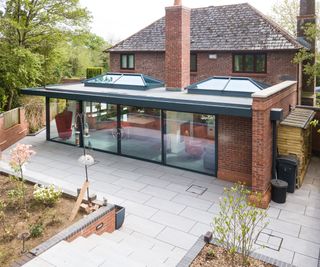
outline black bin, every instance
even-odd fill
[[[286,181],[288,184],[287,192],[294,193],[296,185],[297,172],[298,168],[298,159],[294,156],[279,156],[277,159],[277,178],[281,180]]]
[[[273,179],[272,181],[271,179],[271,188],[272,186],[271,195],[271,200],[277,203],[281,203],[281,204],[286,202],[286,197],[287,193],[288,183],[284,181],[280,180]]]

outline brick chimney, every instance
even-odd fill
[[[307,39],[304,28],[306,24],[312,23],[315,24],[316,22],[316,13],[315,0],[300,0],[300,12],[297,18],[297,36],[298,40],[302,43],[308,43],[310,46],[311,53],[315,53],[316,45],[316,41]],[[299,74],[301,81],[301,95],[300,104],[304,105],[313,106],[315,105],[315,79],[313,76],[310,83],[310,77],[302,72],[303,67],[302,67]],[[308,63],[315,64],[315,58],[310,60],[303,63],[303,65]]]
[[[181,0],[175,0],[174,5],[166,8],[165,27],[165,34],[166,38],[165,45],[165,79],[167,90],[181,90],[190,84],[190,23],[191,11],[189,8],[182,6]]]

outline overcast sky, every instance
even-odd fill
[[[165,15],[165,7],[168,6],[173,5],[174,0],[117,0],[113,1],[103,0],[80,0],[81,4],[89,9],[93,17],[93,21],[91,26],[93,32],[114,43],[132,35],[161,17]],[[266,14],[270,14],[272,6],[277,0],[208,0],[182,0],[184,5],[192,8],[195,7],[204,7],[206,6],[231,4],[247,2]]]

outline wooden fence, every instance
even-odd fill
[[[19,108],[15,108],[2,114],[4,121],[4,129],[8,129],[18,124],[20,124],[20,112]]]

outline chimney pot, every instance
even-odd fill
[[[174,2],[174,6],[181,6],[182,4],[182,0],[175,0]]]

